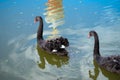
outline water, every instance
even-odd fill
[[[94,63],[92,54],[93,48],[94,43],[93,38],[89,39],[87,37],[89,31],[92,30],[96,30],[98,33],[100,40],[100,51],[103,56],[105,56],[119,54],[120,50],[120,40],[119,36],[120,32],[120,0],[68,0],[70,1],[62,0],[58,0],[58,4],[53,6],[57,6],[51,10],[51,6],[48,6],[48,3],[51,3],[46,0],[10,0],[12,1],[6,0],[0,0],[0,56],[0,80],[118,80],[120,79],[120,75],[114,74],[106,71],[98,67],[96,63]],[[70,43],[70,47],[68,49],[69,53],[69,57],[59,57],[54,55],[50,55],[38,48],[37,49],[36,34],[38,24],[34,24],[34,17],[36,16],[39,15],[43,17],[44,21],[44,37],[47,39],[53,37],[62,35],[63,36],[68,38]],[[57,0],[54,0],[54,2],[57,2]],[[53,10],[53,13],[49,12]],[[53,0],[48,0],[52,2]],[[58,16],[53,16],[55,15],[60,15]],[[49,20],[49,19],[53,19],[54,20]]]

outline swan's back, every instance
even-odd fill
[[[105,69],[111,72],[118,73],[120,74],[120,55],[117,56],[113,55],[114,56],[105,57],[101,57],[99,61],[97,61],[98,64]]]
[[[53,50],[57,50],[58,52],[62,49],[64,49],[64,48],[69,46],[69,42],[68,42],[67,38],[66,38],[61,37],[57,38],[49,40],[46,41],[45,47],[51,51]]]

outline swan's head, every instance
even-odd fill
[[[96,35],[94,34],[98,34],[94,31],[90,31],[88,35],[88,38],[91,38],[89,37]]]
[[[39,21],[43,19],[42,18],[41,16],[36,16],[34,20],[34,24],[35,23]]]

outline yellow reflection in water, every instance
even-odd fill
[[[45,17],[45,21],[48,23],[50,23],[49,27],[50,27],[54,30],[51,32],[52,36],[49,36],[53,38],[57,36],[58,36],[59,32],[57,28],[57,27],[62,25],[63,23],[64,25],[64,19],[63,21],[64,15],[64,13],[62,4],[62,0],[48,0],[48,2],[46,4],[47,8],[46,9],[46,13],[43,14],[47,15]]]
[[[89,73],[89,77],[94,80],[98,80],[99,73],[102,72],[103,75],[107,78],[109,79],[107,80],[120,80],[120,74],[113,73],[105,70],[105,69],[99,67],[99,65],[95,62],[97,61],[93,60],[94,66],[95,67],[94,70],[94,76],[90,70]]]
[[[58,69],[59,68],[63,65],[64,65],[68,64],[69,58],[68,56],[59,56],[51,54],[48,53],[40,48],[39,47],[38,45],[37,48],[38,54],[40,58],[40,63],[38,63],[38,65],[41,69],[45,69],[46,63],[44,62],[48,61],[46,62],[52,65],[56,65]]]
[[[51,32],[51,36],[48,36],[48,39],[56,38],[59,37],[59,30],[56,28],[52,30],[54,31]]]

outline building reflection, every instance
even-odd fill
[[[59,32],[57,28],[59,26],[63,25],[64,23],[64,12],[62,2],[62,0],[48,0],[47,4],[46,2],[47,9],[46,7],[46,12],[44,13],[45,17],[45,21],[50,24],[49,27],[51,27],[53,30],[51,33],[52,36],[50,37],[54,37],[53,38],[57,36],[58,36]]]
[[[39,54],[40,59],[40,63],[38,63],[38,65],[41,69],[45,69],[46,63],[46,62],[52,65],[56,65],[57,68],[59,68],[63,65],[64,65],[68,64],[69,60],[69,57],[67,56],[59,56],[47,53],[47,52],[37,46],[38,56]]]
[[[104,69],[99,67],[99,65],[95,62],[97,61],[93,60],[94,66],[95,67],[94,70],[94,75],[90,73],[92,73],[89,69],[89,77],[94,80],[99,80],[97,79],[100,73],[101,71],[103,75],[107,78],[109,79],[107,80],[119,80],[120,79],[120,75],[115,73],[110,73],[112,72],[107,71]]]

